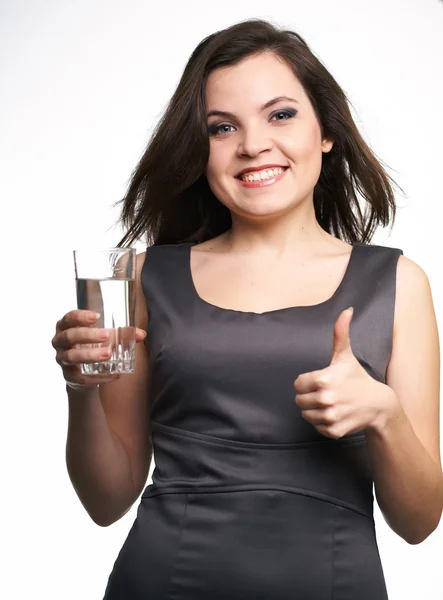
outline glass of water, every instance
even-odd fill
[[[105,250],[91,249],[73,250],[75,270],[77,299],[77,309],[94,311],[101,315],[92,327],[107,329],[110,337],[104,343],[83,344],[79,346],[96,348],[103,347],[111,349],[112,353],[109,359],[98,362],[81,364],[81,370],[83,374],[96,375],[118,373],[131,373],[135,371],[135,339],[136,335],[135,318],[135,276],[136,254],[135,248],[110,248]]]

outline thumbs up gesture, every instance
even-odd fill
[[[327,368],[299,375],[294,382],[294,388],[296,392],[295,402],[300,407],[303,418],[312,424],[321,434],[334,439],[338,439],[350,433],[375,427],[381,413],[389,407],[393,390],[386,385],[372,378],[359,363],[352,351],[349,332],[354,310],[350,307],[342,312],[337,319],[334,327],[332,355],[331,363]]]

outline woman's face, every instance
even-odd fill
[[[273,54],[265,53],[245,59],[236,65],[218,69],[209,75],[206,88],[206,101],[210,147],[209,159],[205,173],[212,191],[221,202],[233,212],[250,218],[272,216],[289,211],[304,202],[312,202],[314,188],[320,175],[322,160],[322,152],[329,152],[333,145],[332,141],[322,140],[320,126],[311,104],[302,86],[288,66]],[[248,181],[244,182],[238,174],[246,170],[243,176]]]

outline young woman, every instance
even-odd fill
[[[154,450],[153,484],[144,489],[136,520],[115,563],[104,595],[107,600],[329,599],[383,600],[387,595],[374,529],[372,484],[387,523],[409,543],[419,544],[437,527],[442,513],[443,483],[439,451],[439,343],[431,292],[426,273],[398,249],[369,243],[376,228],[394,222],[395,204],[391,181],[355,127],[344,92],[298,34],[252,19],[211,35],[194,50],[169,105],[132,178],[120,218],[127,228],[121,247],[146,234],[147,250],[137,256],[137,342],[135,374],[107,377],[81,376],[78,363],[100,360],[100,350],[78,349],[77,344],[101,341],[89,311],[72,310],[58,322],[53,344],[66,381],[70,412],[66,462],[75,490],[94,522],[106,527],[126,513],[143,491]]]

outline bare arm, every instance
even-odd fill
[[[125,514],[137,497],[134,487],[128,457],[120,441],[113,433],[109,426],[100,400],[98,388],[91,388],[86,391],[78,391],[67,387],[69,406],[69,419],[66,452],[67,469],[74,488],[83,505],[94,522],[102,526],[110,524]]]
[[[417,264],[400,255],[397,272],[397,287],[393,347],[387,374],[387,384],[393,393],[387,395],[393,410],[373,428],[365,432],[373,471],[377,501],[388,524],[396,533],[412,544],[420,543],[435,530],[439,523],[443,508],[443,478],[440,457],[439,416],[440,354],[438,334],[430,286],[426,275]]]
[[[148,386],[149,377],[148,350],[142,342],[136,345],[136,364],[135,373],[121,375],[119,380],[79,390],[67,387],[69,406],[69,419],[66,452],[68,473],[79,498],[92,519],[101,526],[108,526],[122,517],[136,500],[145,485],[149,470],[152,452],[150,437]],[[136,326],[147,330],[147,310],[140,281],[140,273],[144,258],[144,253],[137,256],[136,306]]]

